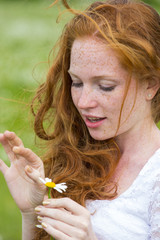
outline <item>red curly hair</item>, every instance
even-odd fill
[[[153,8],[148,5],[141,2],[125,0],[114,0],[103,2],[96,2],[90,5],[85,11],[81,12],[76,11],[70,8],[66,0],[62,0],[65,7],[75,14],[72,20],[66,25],[60,38],[55,48],[59,50],[48,73],[46,82],[39,87],[32,103],[32,108],[35,118],[34,128],[37,136],[47,141],[47,150],[44,157],[44,161],[46,176],[52,178],[56,182],[66,182],[68,187],[67,192],[62,195],[69,197],[84,206],[87,199],[111,199],[115,197],[117,193],[116,184],[110,181],[120,157],[120,152],[113,138],[102,141],[97,141],[91,138],[86,126],[74,105],[71,96],[71,79],[68,73],[70,62],[71,49],[75,39],[87,36],[95,36],[108,44],[117,52],[120,62],[128,71],[130,75],[135,74],[139,82],[141,82],[155,78],[160,80],[160,16]],[[153,117],[156,123],[160,120],[160,91],[158,91],[152,101],[152,107]],[[47,234],[43,230],[36,234],[35,239],[49,239]],[[121,111],[123,107],[129,86],[127,83]],[[61,197],[58,192],[54,192],[54,198]],[[120,126],[121,113],[118,121]]]

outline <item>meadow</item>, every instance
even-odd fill
[[[66,15],[62,16],[62,20],[58,23],[55,22],[59,11],[62,11],[61,6],[58,7],[58,12],[56,7],[48,8],[52,1],[40,0],[42,1],[29,1],[25,0],[19,1],[9,1],[0,1],[0,27],[1,31],[0,36],[0,51],[1,55],[0,66],[0,132],[4,132],[6,129],[12,131],[16,132],[18,136],[22,139],[26,147],[30,148],[37,153],[39,152],[38,148],[35,143],[35,137],[32,125],[32,116],[30,110],[29,104],[38,85],[44,81],[49,66],[47,62],[49,54],[54,44],[58,38],[64,25],[70,16]],[[21,240],[21,215],[8,190],[2,174],[0,172],[0,240]],[[9,162],[1,146],[0,147],[0,158],[4,160],[9,166]],[[75,7],[82,8],[91,0],[85,1],[81,0],[78,6],[76,1],[74,1]],[[160,9],[160,6],[155,6]]]
[[[0,4],[0,23],[1,27],[0,48],[1,55],[0,72],[0,132],[4,132],[6,129],[12,131],[16,132],[18,136],[22,138],[25,145],[26,146],[36,151],[35,139],[32,127],[32,116],[30,111],[29,104],[36,88],[45,79],[45,75],[48,68],[48,56],[54,44],[60,33],[65,21],[63,21],[58,24],[55,22],[58,15],[57,8],[47,9],[51,2],[46,3],[46,1],[33,2],[23,1],[2,1]],[[21,240],[21,215],[14,202],[8,190],[5,182],[1,173],[0,174],[0,240]],[[0,147],[0,158],[2,159],[8,164],[10,164],[1,146]]]

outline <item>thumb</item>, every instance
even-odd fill
[[[28,165],[25,167],[25,171],[28,177],[32,180],[39,185],[41,185],[39,186],[43,188],[41,189],[45,189],[46,188],[44,184],[39,180],[39,177],[41,177],[40,172]]]
[[[0,159],[0,171],[1,171],[4,176],[6,172],[9,168],[1,159]]]

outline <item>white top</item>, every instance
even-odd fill
[[[92,213],[91,218],[93,228],[98,240],[160,240],[160,148],[154,154],[148,161],[142,169],[137,177],[129,188],[117,198],[113,200],[96,200],[92,201],[88,200],[86,204],[87,209]]]

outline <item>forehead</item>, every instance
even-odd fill
[[[96,71],[100,71],[105,73],[107,71],[108,74],[111,73],[113,74],[114,71],[115,75],[117,72],[119,75],[119,71],[127,73],[125,72],[127,71],[122,70],[119,60],[114,50],[110,48],[107,44],[103,43],[101,40],[90,37],[86,37],[88,38],[76,39],[74,42],[71,51],[71,55],[70,70],[74,69],[74,72],[84,71],[91,71],[96,74]]]

